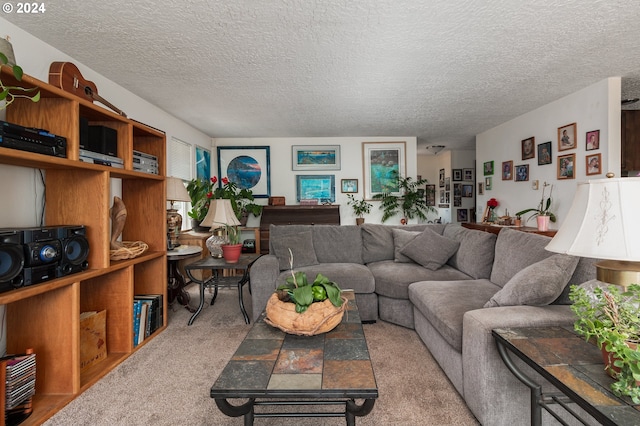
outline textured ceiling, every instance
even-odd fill
[[[474,135],[610,76],[625,76],[640,70],[638,35],[640,3],[627,0],[524,0],[204,0],[108,0],[58,0],[46,3],[46,13],[37,15],[5,14],[1,16],[152,103],[214,137],[409,136],[418,136],[419,146],[441,144],[449,148],[473,148]],[[628,88],[640,96],[639,85],[628,84]]]

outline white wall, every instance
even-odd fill
[[[212,170],[217,174],[217,146],[270,146],[271,172],[271,196],[284,196],[288,205],[298,204],[296,200],[296,175],[303,174],[317,175],[331,174],[335,175],[336,193],[336,204],[340,204],[341,224],[355,224],[355,215],[347,204],[348,196],[340,191],[340,179],[358,179],[358,193],[353,195],[358,199],[362,198],[364,193],[363,179],[362,142],[406,142],[406,167],[407,175],[415,178],[417,174],[417,164],[416,159],[417,141],[415,137],[316,137],[312,138],[222,138],[214,139],[213,157],[214,157]],[[292,145],[341,145],[341,170],[331,171],[292,171]],[[379,208],[379,202],[372,201],[373,207],[370,215],[365,215],[365,221],[371,223],[381,223],[382,212]],[[400,215],[387,220],[386,224],[400,224]],[[247,226],[257,226],[258,220],[250,215]],[[260,200],[260,204],[266,204],[268,200]]]
[[[466,184],[471,184],[477,188],[476,182],[465,181],[453,182],[452,169],[473,169],[475,166],[475,151],[471,150],[455,150],[453,151],[443,151],[435,155],[418,155],[418,174],[427,179],[430,184],[436,184],[436,207],[437,213],[429,216],[434,216],[441,219],[443,223],[457,223],[457,210],[462,208],[467,209],[473,209],[475,205],[475,189],[471,198],[465,197],[461,198],[462,205],[458,207],[454,206],[454,193],[453,186],[455,183]],[[448,208],[441,208],[437,206],[440,204],[440,191],[446,188],[439,188],[439,173],[440,169],[445,169],[445,178],[450,178],[450,203]]]
[[[565,218],[572,202],[577,182],[586,180],[585,156],[601,152],[603,174],[588,176],[589,180],[604,178],[606,173],[611,171],[620,177],[620,122],[621,79],[617,77],[603,80],[588,87],[477,135],[476,140],[477,182],[484,182],[483,169],[484,162],[494,161],[494,174],[492,178],[492,190],[485,190],[484,195],[477,197],[477,218],[480,222],[488,198],[496,198],[500,204],[496,211],[500,217],[507,208],[511,215],[520,210],[537,207],[542,195],[542,183],[547,182],[553,184],[553,200],[552,209],[559,221],[550,227],[557,229]],[[536,144],[552,141],[552,164],[539,166],[536,159],[521,160],[521,141],[534,136]],[[513,159],[514,165],[529,164],[529,182],[501,181],[501,163]],[[577,123],[577,149],[558,152],[557,129],[571,123]],[[557,156],[576,153],[575,172],[575,179],[557,180]],[[600,130],[600,149],[587,152],[585,148],[586,131]],[[531,189],[533,180],[538,180],[540,184],[538,190]],[[535,221],[531,220],[526,225],[535,226]]]
[[[8,21],[0,18],[0,37],[10,36],[17,63],[21,66],[26,74],[41,80],[47,82],[50,64],[55,61],[72,62],[79,68],[84,78],[95,83],[101,96],[125,112],[128,117],[165,131],[168,141],[173,136],[183,141],[207,147],[211,147],[211,138],[198,130],[170,115],[82,64],[71,57],[36,38]],[[34,226],[39,224],[43,189],[38,171],[34,169],[0,165],[0,181],[8,184],[0,185],[0,198],[4,202],[0,210],[0,227]],[[112,189],[117,195],[118,186],[116,181]],[[1,110],[0,119],[4,119],[5,115]]]

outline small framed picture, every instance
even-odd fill
[[[558,128],[558,151],[561,151],[573,149],[577,147],[576,140],[577,131],[577,127],[576,123],[572,123]]]
[[[463,184],[462,187],[462,197],[473,197],[473,185],[471,184]]]
[[[483,195],[484,193],[484,184],[481,182],[479,182],[478,185],[478,195]]]
[[[451,178],[447,177],[445,179],[445,191],[450,191],[450,179]]]
[[[465,208],[461,209],[457,209],[457,221],[460,222],[468,222],[468,209],[463,209]]]
[[[485,189],[488,190],[492,190],[492,177],[485,177]]]
[[[341,179],[341,192],[344,193],[357,193],[358,191],[358,179]]]
[[[473,181],[474,179],[474,169],[472,168],[464,168],[463,171],[463,180],[466,181]]]
[[[599,144],[600,130],[593,130],[595,131],[590,131],[586,133],[586,149],[587,151],[600,149],[599,148]]]
[[[445,204],[450,204],[450,193],[451,192],[447,191],[445,193]]]
[[[484,176],[493,175],[494,173],[494,161],[486,161],[488,162],[484,162],[483,167],[484,165],[483,171],[484,169]]]
[[[531,137],[521,141],[522,160],[526,160],[528,159],[535,158],[535,137]]]
[[[513,178],[513,161],[504,161],[506,162],[502,162],[502,180],[512,180]]]
[[[440,169],[439,172],[439,187],[444,187],[445,185],[445,169]]]
[[[575,153],[559,156],[558,157],[557,179],[575,179],[575,160],[576,156]]]
[[[525,164],[521,165],[515,166],[515,181],[528,181],[529,179],[529,166],[528,164]]]
[[[303,200],[318,200],[318,203],[335,202],[335,175],[296,175],[297,201],[299,202]]]
[[[442,205],[445,201],[445,192],[444,190],[440,190],[439,199],[439,200]]]
[[[454,197],[457,196],[461,196],[462,190],[462,184],[458,183],[454,183],[453,186]]]
[[[452,180],[455,181],[462,181],[462,169],[453,169],[452,172]]]
[[[461,207],[462,205],[462,201],[460,196],[455,196],[454,194],[454,207]]]
[[[552,160],[552,145],[551,141],[547,141],[549,142],[542,143],[537,146],[538,154],[538,165],[542,165],[551,164]]]
[[[586,175],[596,175],[602,173],[601,164],[601,155],[599,152],[598,154],[586,155]]]
[[[436,188],[435,184],[427,184],[425,188],[426,190],[425,194],[427,207],[428,206],[434,206],[436,205],[435,200],[436,192]]]

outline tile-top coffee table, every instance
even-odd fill
[[[265,323],[263,313],[251,329],[212,387],[210,395],[224,414],[234,417],[244,416],[244,425],[252,425],[254,418],[267,417],[345,417],[348,425],[355,425],[355,417],[367,415],[373,408],[378,392],[373,370],[353,291],[342,291],[349,302],[341,323],[329,333],[313,336],[298,336],[285,333]],[[345,411],[299,412],[254,412],[257,406],[294,406],[343,405]],[[248,398],[249,400],[239,405],[234,405],[227,399]],[[361,404],[356,403],[355,399],[364,399]]]

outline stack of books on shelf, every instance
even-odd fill
[[[31,401],[32,397],[35,393],[36,373],[36,356],[31,349],[27,353],[18,355],[9,355],[1,358],[0,375],[3,384],[0,388],[4,395],[4,403],[1,409],[4,415],[4,424],[19,424],[32,413],[32,405]]]
[[[79,157],[80,161],[94,164],[98,164],[112,167],[117,168],[124,168],[123,160],[121,158],[86,150],[81,148],[79,151]]]
[[[134,332],[134,347],[141,343],[163,325],[163,299],[161,294],[148,294],[146,295],[135,295],[133,305],[134,313],[134,322],[133,326]]]
[[[150,154],[144,153],[139,151],[133,150],[133,170],[148,173],[154,174],[158,175],[158,158]]]

